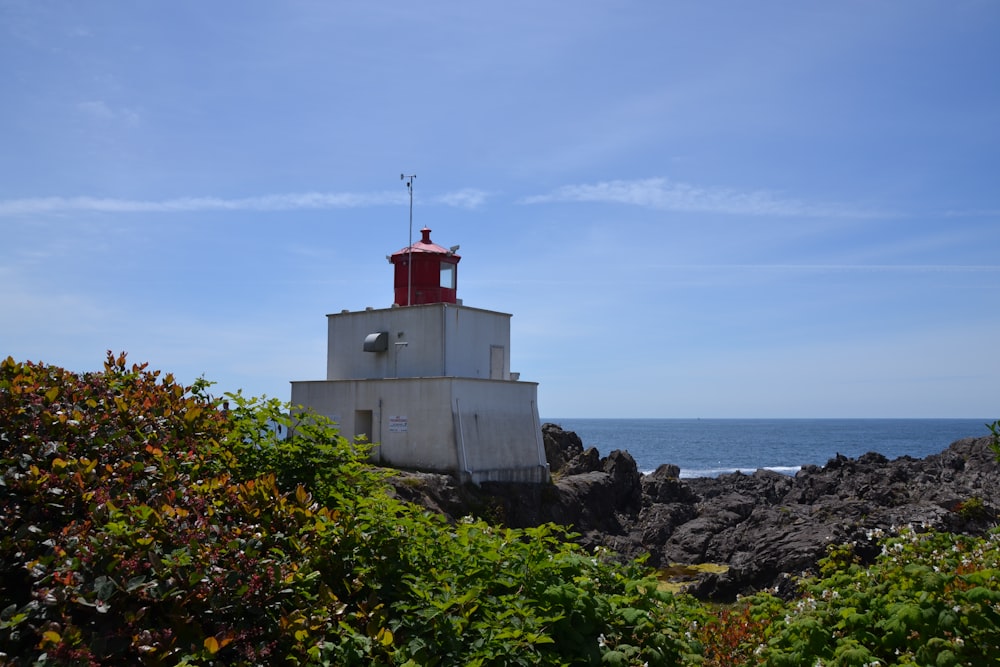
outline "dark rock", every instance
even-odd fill
[[[560,472],[564,476],[568,476],[581,474],[598,471],[602,469],[602,465],[600,455],[596,448],[591,447],[575,456],[564,464]]]
[[[667,503],[682,502],[691,503],[695,501],[696,495],[688,485],[674,475],[670,475],[671,469],[664,470],[666,466],[660,466],[654,473],[642,477],[641,483],[643,498],[648,503]]]
[[[653,477],[669,479],[678,479],[680,476],[680,467],[673,464],[661,464],[652,474]]]
[[[668,503],[656,503],[643,508],[636,518],[637,540],[641,545],[661,545],[666,544],[678,526],[684,525],[697,517],[698,512],[694,504],[683,502],[672,502]],[[662,553],[655,551],[651,553],[654,567],[663,561]]]
[[[867,452],[857,459],[857,463],[864,466],[885,465],[889,460],[882,454],[875,452]]]
[[[626,451],[614,450],[603,462],[603,469],[610,477],[614,490],[613,507],[618,511],[625,511],[636,512],[642,506],[642,492],[641,475],[632,456]]]
[[[403,500],[421,505],[450,519],[454,520],[470,513],[470,507],[474,505],[473,498],[452,476],[432,473],[398,471],[388,479],[394,495]]]
[[[571,431],[564,431],[560,426],[550,423],[544,423],[541,428],[546,457],[550,467],[550,472],[554,474],[562,471],[566,464],[574,458],[583,453],[584,449],[582,441],[576,433]]]

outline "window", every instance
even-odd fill
[[[456,289],[456,265],[451,263],[441,262],[440,269],[440,288]]]

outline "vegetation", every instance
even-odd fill
[[[972,538],[904,530],[897,537],[881,536],[883,553],[871,567],[856,563],[850,544],[831,551],[818,578],[802,581],[802,597],[788,603],[765,593],[719,608],[664,590],[643,562],[622,564],[607,553],[587,553],[556,525],[516,531],[469,518],[454,524],[389,496],[381,471],[367,466],[368,444],[339,438],[331,424],[313,415],[289,415],[286,406],[275,400],[209,396],[203,380],[185,388],[168,376],[109,354],[101,372],[75,374],[54,366],[6,359],[0,367],[0,665],[115,665],[314,664],[345,665],[496,665],[983,664],[1000,660],[1000,551],[996,536]]]

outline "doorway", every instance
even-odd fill
[[[354,420],[354,439],[363,438],[368,442],[372,442],[373,410],[356,410]]]
[[[504,379],[505,359],[505,350],[504,346],[496,345],[491,345],[490,350],[490,379]]]

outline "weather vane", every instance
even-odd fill
[[[407,282],[407,306],[412,305],[412,253],[413,237],[412,233],[413,221],[413,181],[416,177],[416,173],[408,176],[401,172],[400,180],[404,180],[409,193],[409,242],[407,248],[407,265],[408,269]]]

